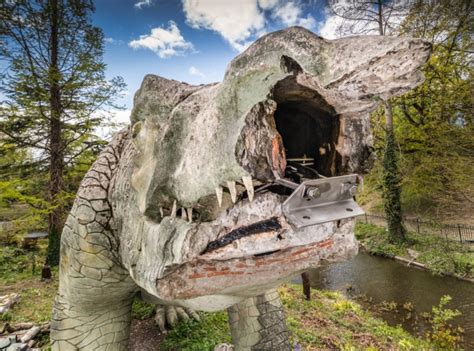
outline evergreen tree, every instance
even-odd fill
[[[118,76],[110,81],[105,80],[105,65],[102,60],[103,52],[103,32],[91,24],[90,16],[95,9],[92,0],[19,0],[15,1],[3,1],[0,6],[0,58],[9,65],[0,76],[1,82],[0,91],[6,98],[1,107],[0,133],[2,133],[2,143],[14,144],[18,148],[29,148],[38,164],[47,166],[48,177],[47,188],[49,207],[48,223],[49,235],[49,244],[47,262],[53,266],[59,263],[59,239],[64,221],[66,192],[65,178],[68,168],[73,167],[77,159],[99,148],[103,141],[94,134],[95,127],[105,124],[103,113],[107,108],[114,107],[113,101],[124,88],[123,80]]]
[[[383,190],[382,194],[384,201],[384,210],[387,220],[388,231],[390,235],[390,240],[395,243],[403,243],[406,239],[406,231],[403,222],[401,205],[400,174],[398,167],[398,155],[393,128],[386,130],[386,141],[383,159]],[[385,111],[391,114],[391,105],[386,103]]]

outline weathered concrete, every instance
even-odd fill
[[[325,40],[302,28],[295,27],[264,36],[231,62],[222,83],[199,86],[193,86],[155,76],[146,76],[135,98],[131,127],[120,132],[104,150],[84,178],[63,232],[61,247],[60,286],[54,309],[51,336],[54,350],[126,350],[129,330],[131,301],[137,292],[158,304],[210,311],[223,309],[264,293],[292,275],[327,262],[348,258],[357,252],[352,220],[333,222],[298,230],[290,225],[280,209],[285,196],[270,192],[255,192],[254,186],[273,182],[278,177],[284,177],[287,145],[276,128],[275,116],[280,107],[298,108],[332,133],[320,147],[319,159],[328,175],[362,172],[370,155],[369,113],[375,109],[381,99],[400,94],[420,83],[423,78],[417,69],[427,58],[430,48],[424,41],[401,38],[379,37],[355,37],[332,41]],[[279,224],[278,228],[244,237],[216,250],[206,250],[208,244],[235,230],[271,218]],[[255,347],[266,342],[259,338]]]
[[[289,333],[286,328],[284,309],[276,290],[270,290],[264,294],[247,299],[233,306],[228,309],[229,321],[231,328],[235,351],[254,351],[261,350],[286,351],[291,350],[291,345],[289,341]]]

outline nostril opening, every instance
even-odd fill
[[[304,219],[308,220],[312,218],[309,216],[305,216],[307,215],[303,216],[303,220]]]

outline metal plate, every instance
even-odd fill
[[[363,215],[364,212],[353,199],[357,189],[357,174],[311,180],[301,183],[283,204],[283,212],[291,224],[298,228],[319,224],[342,219]]]

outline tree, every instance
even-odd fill
[[[105,79],[105,65],[102,61],[103,51],[103,32],[91,24],[90,14],[95,10],[92,0],[19,0],[15,1],[3,1],[0,7],[0,58],[6,62],[7,68],[0,76],[2,83],[0,91],[6,98],[1,107],[0,132],[4,135],[3,142],[13,144],[18,148],[31,149],[38,164],[46,164],[49,177],[47,184],[48,201],[50,206],[48,218],[49,243],[47,262],[53,266],[59,263],[59,239],[65,216],[65,175],[67,168],[73,166],[78,158],[100,146],[102,140],[93,133],[98,125],[104,126],[104,111],[113,106],[114,100],[125,87],[123,81],[119,76],[109,81]]]
[[[436,207],[439,215],[448,216],[454,214],[458,217],[464,213],[468,215],[474,208],[474,184],[471,177],[474,172],[474,134],[472,78],[472,55],[474,51],[472,40],[472,19],[474,7],[472,0],[432,1],[417,0],[412,10],[402,23],[399,30],[401,34],[425,39],[433,43],[433,53],[424,68],[425,82],[412,91],[394,101],[394,114],[398,128],[397,133],[402,154],[405,201],[413,206],[424,208]]]
[[[358,34],[378,34],[382,36],[389,34],[393,34],[401,20],[408,14],[412,5],[411,1],[398,1],[376,0],[372,1],[362,0],[354,0],[349,2],[336,0],[329,1],[329,7],[333,15],[335,15],[341,20],[337,28],[339,35]],[[402,242],[406,240],[406,230],[403,223],[402,209],[400,197],[400,176],[393,123],[392,108],[390,101],[384,101],[386,142],[384,153],[382,184],[384,204],[384,210],[387,218],[388,230],[390,236],[390,240],[394,242]]]
[[[409,12],[413,4],[413,0],[406,0],[402,1],[396,0],[354,0],[350,1],[330,0],[328,4],[330,14],[338,17],[339,19],[336,29],[339,36],[352,35],[367,35],[371,34],[386,35],[391,35],[397,32],[399,24]]]

